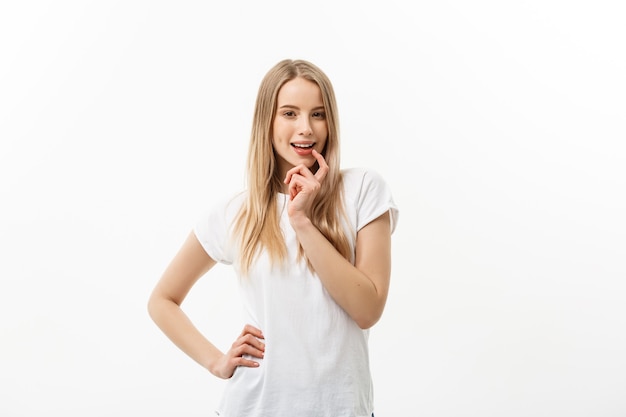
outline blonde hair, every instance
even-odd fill
[[[339,252],[345,259],[351,260],[351,245],[342,226],[342,221],[345,217],[342,188],[342,179],[340,168],[338,115],[335,94],[330,80],[318,67],[307,61],[286,59],[280,62],[270,69],[261,82],[256,101],[247,161],[247,179],[248,195],[234,222],[234,230],[239,239],[240,253],[239,266],[243,275],[247,274],[251,265],[262,249],[266,250],[272,264],[280,264],[285,260],[287,251],[283,235],[280,228],[280,219],[276,196],[283,188],[272,143],[272,126],[276,111],[278,93],[285,83],[298,77],[314,82],[319,86],[322,95],[328,129],[328,136],[325,147],[322,153],[329,167],[329,171],[313,204],[311,221]],[[304,256],[303,249],[299,246],[299,258]],[[317,169],[318,163],[311,168],[314,173]]]

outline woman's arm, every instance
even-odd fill
[[[285,181],[288,185],[290,197],[288,211],[290,222],[305,253],[326,289],[333,298],[353,319],[362,328],[368,328],[374,325],[381,317],[386,301],[389,287],[391,266],[391,227],[389,211],[383,214],[365,226],[358,232],[356,240],[356,256],[354,265],[344,258],[312,223],[309,215],[312,204],[329,169],[321,153],[312,151],[320,166],[314,175],[304,164],[288,170]]]
[[[390,218],[387,212],[365,226],[357,233],[355,266],[346,260],[305,216],[291,218],[291,223],[308,259],[312,265],[326,289],[333,298],[352,318],[363,329],[372,327],[380,318],[384,310],[389,288],[391,264],[391,241]]]
[[[264,344],[256,338],[263,338],[261,331],[251,326],[246,326],[228,352],[224,354],[200,333],[180,307],[187,294],[200,277],[210,270],[217,263],[204,250],[192,231],[171,262],[152,292],[148,302],[148,310],[151,317],[157,325],[173,343],[194,360],[215,375],[222,378],[230,378],[237,366],[247,366],[256,367],[259,363],[241,357],[246,353],[256,357],[263,357]]]

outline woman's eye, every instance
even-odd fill
[[[312,114],[314,118],[324,119],[325,117],[325,113],[321,112],[316,112]]]
[[[292,117],[296,114],[292,111],[286,111],[282,114],[285,116],[288,117]]]

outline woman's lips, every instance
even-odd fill
[[[298,155],[303,156],[307,156],[311,154],[315,144],[313,143],[304,143],[298,144],[296,143],[292,143],[291,145],[293,149]]]

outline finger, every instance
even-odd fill
[[[258,337],[262,339],[264,338],[263,334],[261,330],[249,324],[246,324],[243,329],[239,337],[242,337],[248,334],[250,334],[256,337]]]
[[[311,171],[305,165],[301,164],[294,167],[288,171],[284,180],[285,184],[289,184],[291,182],[294,175],[300,175],[303,177],[313,178],[313,175]]]
[[[315,189],[318,182],[313,176],[313,174],[309,172],[310,177],[312,178],[308,179],[301,175],[297,174],[292,175],[291,180],[288,187],[289,193],[292,200],[302,191],[311,190]]]
[[[243,344],[232,349],[228,352],[228,357],[229,355],[232,361],[238,362],[240,357],[246,360],[251,360],[254,358],[264,359],[265,355],[265,349],[259,349],[253,346],[247,344]]]
[[[265,340],[259,337],[249,333],[239,337],[232,343],[231,347],[231,351],[233,356],[241,356],[245,353],[250,349],[252,349],[256,352],[265,352],[265,343],[261,340]]]
[[[288,189],[289,191],[290,199],[293,200],[293,198],[297,195],[299,191],[299,187],[301,188],[300,183],[299,185],[300,180],[299,176],[294,175],[291,178]]]
[[[265,343],[263,342],[255,336],[249,334],[240,339],[243,343],[242,347],[247,345],[252,347],[260,351],[264,351],[265,349]]]
[[[237,357],[233,362],[236,366],[253,367],[259,367],[260,364],[258,362],[247,359],[242,357]]]
[[[315,175],[315,176],[320,182],[324,179],[327,174],[329,170],[328,164],[326,162],[322,154],[318,152],[314,149],[312,153],[316,159],[318,163],[319,167]]]
[[[242,345],[232,350],[231,353],[232,357],[236,358],[241,357],[245,359],[256,358],[263,358],[265,353],[264,350],[259,349],[254,347],[250,345]]]
[[[298,174],[303,176],[306,175],[306,171],[308,171],[307,167],[303,165],[297,165],[289,170],[285,176],[285,184],[290,184],[293,179],[294,175],[298,175]]]
[[[287,171],[284,182],[286,183],[284,184],[289,184],[292,180],[293,175],[294,175],[300,171],[301,167],[299,166],[300,165],[296,166]]]

